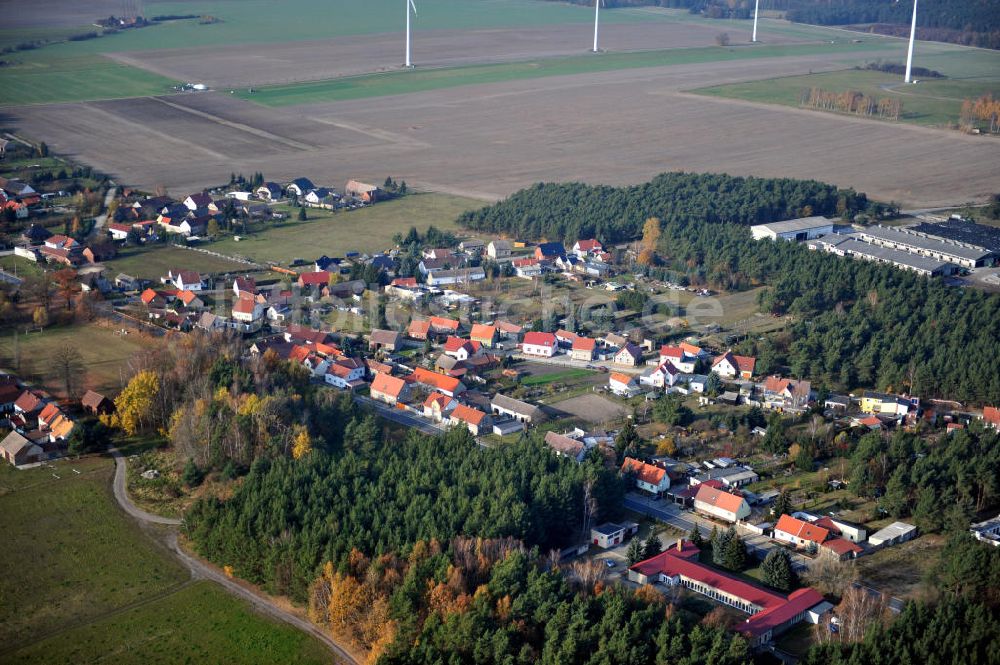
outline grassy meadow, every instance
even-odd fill
[[[914,60],[915,65],[940,72],[948,78],[917,78],[920,82],[915,85],[905,85],[900,75],[875,71],[848,69],[839,71],[769,79],[705,88],[693,91],[700,94],[799,107],[801,92],[814,86],[834,93],[852,90],[873,96],[900,99],[904,110],[899,121],[924,126],[947,126],[957,124],[963,100],[989,93],[1000,97],[1000,52],[964,48],[950,45],[921,43]],[[901,52],[886,60],[902,62],[904,56]]]
[[[314,259],[324,254],[343,256],[346,251],[375,252],[393,247],[392,238],[396,233],[406,233],[412,226],[423,232],[432,224],[442,231],[462,232],[454,222],[461,212],[484,206],[483,201],[448,195],[429,193],[419,193],[356,210],[334,212],[317,209],[307,209],[308,221],[300,222],[294,218],[297,211],[285,210],[290,213],[290,219],[279,224],[256,225],[257,231],[242,237],[238,243],[230,235],[207,246],[212,250],[224,254],[242,256],[256,260],[270,260],[288,264],[296,258]]]
[[[125,273],[135,277],[157,281],[172,269],[190,269],[201,273],[230,272],[244,270],[248,267],[243,264],[207,254],[167,245],[160,246],[152,245],[148,247],[134,248],[127,248],[121,251],[115,259],[104,262],[112,278],[119,273]],[[227,253],[213,245],[209,249],[223,253]]]

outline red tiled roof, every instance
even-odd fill
[[[682,342],[679,344],[679,348],[686,353],[695,356],[699,355],[702,351],[701,347],[691,344],[687,342]]]
[[[992,406],[986,406],[983,411],[983,419],[989,423],[996,427],[1000,427],[1000,409]]]
[[[561,339],[568,340],[572,342],[576,340],[579,336],[575,333],[561,329],[558,329],[555,334],[557,339]]]
[[[418,366],[411,375],[416,382],[426,385],[438,390],[454,393],[461,385],[461,381],[456,378],[437,373]]]
[[[390,284],[392,286],[396,286],[412,288],[416,288],[418,284],[417,283],[416,277],[399,277],[392,280]]]
[[[544,346],[554,347],[557,343],[555,335],[551,333],[541,332],[529,332],[524,335],[523,344],[527,345]]]
[[[791,382],[789,379],[785,379],[775,375],[767,377],[765,381],[765,392],[782,393],[790,386]]]
[[[190,290],[184,290],[179,292],[177,297],[186,305],[190,305],[198,296]]]
[[[38,417],[41,422],[50,423],[61,414],[59,407],[54,403],[48,403],[41,411]]]
[[[467,344],[468,340],[453,336],[449,336],[446,341],[444,346],[445,352],[453,352],[457,351]]]
[[[431,327],[436,330],[455,331],[459,329],[459,322],[460,321],[444,317],[431,316],[429,320]]]
[[[371,385],[371,392],[377,392],[388,395],[397,399],[406,385],[406,382],[399,378],[383,373],[377,373],[374,378]]]
[[[573,350],[592,351],[596,349],[596,339],[585,337],[577,337],[574,341],[572,347]]]
[[[304,272],[299,275],[299,282],[300,286],[324,286],[329,283],[330,273],[327,271],[317,271],[315,272]]]
[[[255,300],[251,297],[240,297],[233,305],[232,310],[234,313],[249,314],[253,314],[256,306]]]
[[[864,551],[862,547],[848,540],[841,538],[832,538],[820,544],[821,546],[832,551],[841,556],[852,553],[856,555]]]
[[[695,500],[703,503],[707,503],[721,509],[735,514],[741,507],[744,501],[742,497],[722,490],[707,483],[701,483],[695,496]]]
[[[491,340],[496,334],[497,330],[496,326],[483,324],[472,324],[470,337],[474,339],[487,339]]]
[[[424,407],[432,407],[436,404],[439,409],[443,409],[451,402],[453,398],[438,392],[434,392],[427,397],[424,403]]]
[[[734,355],[738,368],[740,372],[746,372],[752,374],[754,370],[756,361],[755,357]]]
[[[576,245],[579,250],[589,252],[594,250],[598,250],[602,248],[602,246],[600,242],[594,239],[590,239],[588,240],[579,240]]]
[[[681,347],[668,345],[665,345],[660,348],[659,355],[671,358],[677,358],[679,359],[683,357],[685,352]]]
[[[408,333],[412,336],[425,336],[429,333],[430,327],[430,321],[426,320],[412,320],[408,328]]]
[[[42,404],[42,399],[33,392],[29,390],[22,391],[14,402],[14,406],[18,409],[23,412],[29,413],[39,408]]]
[[[301,362],[308,358],[311,353],[311,349],[305,346],[297,345],[292,347],[288,355],[288,359],[294,361]]]
[[[821,544],[829,537],[829,530],[815,525],[811,523],[791,516],[784,513],[780,518],[775,526],[775,531],[782,531],[798,538]]]
[[[632,382],[632,376],[622,373],[614,372],[609,375],[609,381],[615,381],[627,385]]]
[[[634,475],[640,481],[653,485],[658,485],[667,473],[665,469],[645,463],[639,460],[630,457],[626,457],[621,468],[621,473]]]
[[[486,415],[485,413],[479,410],[460,403],[453,411],[451,415],[452,418],[477,426],[481,424]]]

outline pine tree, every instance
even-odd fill
[[[643,558],[644,550],[641,541],[636,537],[631,540],[626,552],[626,558],[630,566],[644,559]]]
[[[655,533],[651,533],[643,545],[643,557],[646,559],[653,557],[662,552],[662,543]]]
[[[617,453],[619,464],[627,456],[634,454],[641,440],[635,428],[633,419],[627,419],[625,424],[615,439],[615,449]]]
[[[187,486],[193,488],[201,484],[203,480],[203,473],[197,466],[192,458],[189,458],[187,463],[184,468],[181,478],[182,482]]]
[[[765,558],[761,568],[764,583],[774,588],[787,592],[792,590],[797,584],[797,577],[792,567],[789,555],[782,549],[775,548],[771,550]]]
[[[704,540],[699,529],[696,524],[692,529],[688,536],[690,542],[697,547],[701,548],[704,544]]]
[[[747,557],[746,547],[742,539],[735,531],[735,529],[731,528],[726,532],[725,542],[723,546],[722,559],[722,565],[731,570],[736,571],[741,571],[746,567]]]
[[[775,518],[780,518],[781,515],[790,514],[792,509],[790,496],[787,490],[782,490],[776,499],[772,511]]]

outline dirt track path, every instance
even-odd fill
[[[179,545],[177,529],[169,529],[164,540],[168,548],[189,570],[193,579],[206,579],[221,585],[227,592],[246,601],[256,610],[266,615],[291,625],[307,633],[327,646],[336,657],[335,662],[357,665],[359,661],[349,652],[318,627],[303,617],[286,609],[267,596],[247,587],[228,577],[215,567],[188,553]],[[172,527],[182,525],[182,520],[154,515],[137,507],[128,495],[125,483],[127,468],[125,457],[115,448],[110,448],[116,464],[113,486],[115,499],[124,511],[139,522]]]

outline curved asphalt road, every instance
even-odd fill
[[[283,608],[267,597],[241,585],[212,566],[186,552],[179,546],[176,530],[171,530],[166,537],[167,546],[189,570],[193,579],[207,579],[221,585],[226,591],[246,601],[256,610],[273,618],[287,623],[312,636],[324,644],[335,654],[337,663],[345,663],[351,665],[359,665],[358,661],[327,634],[311,622]],[[135,505],[128,495],[125,482],[126,478],[126,460],[117,449],[112,447],[110,451],[114,458],[116,466],[113,484],[113,492],[116,500],[123,510],[138,521],[162,525],[175,526],[181,525],[183,520],[163,517],[146,512]]]

